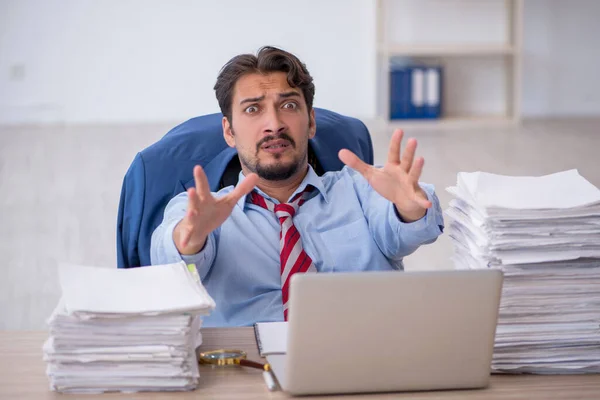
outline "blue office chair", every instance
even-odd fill
[[[175,127],[157,142],[137,154],[124,177],[119,205],[117,229],[117,264],[119,268],[126,268],[150,265],[150,252],[151,236],[156,227],[161,223],[166,205],[176,195],[194,186],[193,169],[194,165],[201,165],[205,170],[212,192],[237,183],[238,175],[241,168],[236,150],[227,146],[222,133],[222,113],[193,118]],[[342,170],[343,165],[336,155],[341,148],[348,148],[368,164],[373,164],[373,149],[369,131],[361,121],[326,110],[314,108],[317,127],[316,135],[309,143],[309,159],[316,172],[320,175],[328,171]]]

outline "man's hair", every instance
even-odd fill
[[[309,73],[305,65],[295,55],[280,49],[270,46],[261,47],[256,56],[252,54],[245,54],[239,55],[233,58],[224,65],[219,74],[214,88],[219,105],[222,113],[231,123],[232,119],[232,107],[233,95],[236,82],[243,76],[250,73],[257,73],[266,74],[276,72],[283,72],[287,73],[287,80],[290,87],[299,88],[303,93],[309,113],[312,109],[313,101],[315,90],[312,77]]]

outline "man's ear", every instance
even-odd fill
[[[316,132],[316,125],[315,112],[314,108],[312,108],[309,114],[309,139],[311,139],[315,136]]]
[[[224,116],[222,120],[223,135],[226,142],[230,147],[235,148],[235,140],[233,131],[229,120]]]

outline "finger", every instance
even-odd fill
[[[197,215],[200,208],[200,199],[199,199],[195,188],[189,188],[187,192],[189,201],[188,202],[188,208],[186,213],[186,217],[191,218],[195,217]]]
[[[418,182],[422,172],[424,164],[424,158],[422,157],[418,157],[414,162],[411,167],[409,172],[409,176],[410,180],[414,183]]]
[[[252,191],[257,184],[259,179],[255,173],[252,173],[247,176],[237,185],[232,192],[222,198],[230,204],[234,204],[238,202],[240,198],[246,195]]]
[[[339,159],[346,165],[355,170],[365,177],[368,181],[371,176],[374,168],[368,164],[363,161],[351,151],[347,149],[341,149],[338,154]]]
[[[416,139],[412,138],[407,141],[406,147],[402,156],[400,164],[403,170],[408,173],[413,165],[414,156],[416,151],[417,143]]]
[[[422,207],[426,209],[428,209],[432,207],[432,202],[419,196],[417,198],[417,203]]]
[[[388,156],[388,163],[396,164],[400,163],[400,158],[401,144],[403,136],[403,132],[400,128],[394,131],[394,132],[390,141]]]
[[[418,190],[423,194],[416,193],[415,196],[414,200],[422,207],[426,209],[432,207],[432,203],[427,197],[427,195],[422,188],[419,187]]]
[[[200,201],[202,201],[211,195],[208,180],[201,166],[197,165],[193,169],[196,188]]]

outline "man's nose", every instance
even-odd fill
[[[286,130],[286,126],[279,113],[277,109],[278,108],[274,108],[270,110],[265,114],[265,122],[264,129],[265,133],[270,134],[277,134]]]

